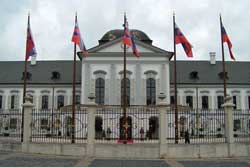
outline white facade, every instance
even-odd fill
[[[81,83],[77,85],[76,95],[81,96],[80,99],[81,104],[88,104],[88,97],[90,93],[95,93],[96,87],[95,83],[96,79],[101,78],[105,80],[104,93],[104,105],[121,105],[121,81],[123,77],[123,51],[121,38],[116,39],[90,49],[88,55],[83,57],[81,61]],[[170,63],[169,59],[173,54],[149,44],[140,41],[136,41],[137,47],[141,56],[138,58],[133,55],[131,48],[127,48],[127,77],[130,81],[130,105],[147,105],[146,92],[146,85],[147,79],[151,78],[155,80],[155,95],[156,105],[159,101],[157,97],[163,91],[166,95],[166,101],[169,105],[171,102],[171,96],[173,96],[173,85],[170,86]],[[195,108],[204,108],[203,102],[203,96],[207,96],[207,108],[212,109],[218,109],[218,96],[223,96],[223,88],[222,84],[211,84],[205,85],[180,83],[178,86],[178,104],[187,106],[187,97],[191,95],[192,107]],[[27,94],[33,95],[33,101],[36,108],[41,109],[43,104],[42,96],[48,96],[48,109],[51,109],[54,100],[54,109],[58,108],[58,96],[63,96],[63,106],[72,104],[72,86],[69,82],[68,84],[28,84],[27,89]],[[14,83],[10,84],[0,84],[0,109],[4,110],[6,109],[21,108],[23,92],[23,85],[19,83]],[[236,109],[250,109],[250,85],[245,84],[240,84],[228,85],[227,93],[232,96],[235,96]],[[211,64],[216,64],[215,57]],[[11,96],[15,96],[14,101]]]

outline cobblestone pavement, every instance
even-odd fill
[[[250,158],[248,159],[208,159],[200,160],[202,159],[192,160],[176,160],[172,159],[162,160],[147,160],[113,159],[94,159],[96,160],[81,157],[61,156],[54,156],[35,154],[26,154],[20,153],[6,152],[0,151],[0,167],[250,167]]]

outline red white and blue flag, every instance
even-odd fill
[[[235,62],[235,57],[233,56],[232,49],[232,44],[229,38],[223,25],[221,21],[221,29],[222,41],[223,43],[226,42],[228,46],[231,59],[233,59]]]
[[[131,47],[132,47],[133,54],[137,57],[140,57],[139,53],[136,47],[134,39],[132,35],[129,30],[128,26],[128,22],[125,14],[124,19],[124,34],[122,40],[123,44],[125,44]]]
[[[182,44],[184,50],[188,58],[189,57],[193,57],[192,50],[192,46],[183,34],[180,29],[177,25],[178,24],[174,23],[175,24],[174,28],[175,26],[174,34],[175,32],[175,43],[178,44]]]
[[[77,17],[76,15],[75,22],[75,26],[73,34],[71,41],[75,43],[77,45],[78,45],[82,53],[83,52],[84,54],[88,54],[87,50],[84,43],[80,33],[79,27],[78,26]]]
[[[26,52],[25,61],[27,61],[31,56],[36,57],[37,51],[36,53],[35,45],[32,34],[30,26],[30,15],[28,15],[28,21],[27,32],[26,47]]]

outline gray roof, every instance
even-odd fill
[[[210,64],[210,61],[177,61],[177,83],[184,84],[222,84],[224,80],[220,78],[218,74],[223,71],[222,70],[222,63],[221,61],[217,61],[215,65]],[[250,84],[250,62],[226,62],[225,64],[228,75],[227,83],[230,84],[238,84],[243,85]],[[173,71],[174,63],[172,62],[170,63],[171,79],[170,78],[172,84],[174,80],[173,73]],[[190,74],[193,71],[197,71],[199,79],[191,79]]]
[[[180,84],[222,84],[222,80],[218,75],[222,70],[221,62],[216,61],[216,65],[211,65],[209,61],[177,61],[177,82]],[[32,79],[27,83],[38,84],[51,84],[54,82],[51,80],[52,72],[57,70],[61,75],[61,79],[55,82],[57,84],[72,84],[72,79],[73,61],[37,61],[37,65],[33,66],[28,65],[28,70],[32,75]],[[22,76],[22,72],[24,71],[24,62],[20,61],[2,61],[0,64],[0,84],[23,84]],[[250,62],[226,62],[226,68],[228,72],[228,84],[250,85]],[[77,60],[77,77],[76,82],[79,84],[81,81],[81,62]],[[199,79],[195,80],[190,78],[190,73],[197,70]],[[171,83],[173,83],[173,62],[171,61],[170,65],[170,69]]]
[[[56,71],[60,73],[60,78],[62,78],[54,83],[58,84],[70,84],[72,83],[72,79],[73,61],[37,61],[36,65],[31,66],[29,61],[27,71],[31,73],[32,75],[31,80],[28,81],[28,83],[37,84],[52,84],[54,80],[51,80],[52,72]],[[22,74],[24,71],[24,62],[22,61],[1,61],[0,64],[0,84],[22,84],[23,82],[22,78]],[[78,60],[77,65],[77,77],[76,82],[80,84],[81,78],[81,64]]]

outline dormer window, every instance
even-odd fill
[[[54,71],[50,74],[52,74],[51,79],[54,80],[59,80],[60,78],[60,73],[56,71]]]
[[[198,72],[197,71],[194,71],[190,72],[190,79],[199,79]]]
[[[32,74],[30,72],[26,72],[26,80],[31,80]],[[22,76],[22,80],[24,80],[25,71],[24,73],[23,71]]]
[[[225,73],[221,72],[219,73],[218,74],[218,75],[220,79],[224,79],[224,74]],[[225,72],[226,79],[229,79],[228,74],[229,73]]]

